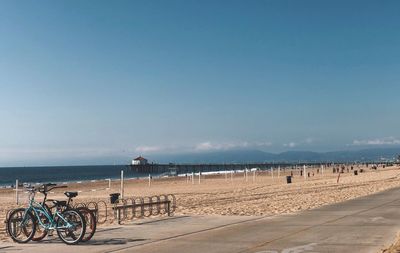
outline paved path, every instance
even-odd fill
[[[195,217],[175,217],[157,220],[143,220],[130,225],[100,229],[91,243],[74,246],[63,245],[57,238],[38,243],[33,242],[25,245],[11,244],[0,244],[0,252],[58,252],[89,252],[136,252],[140,253],[155,252],[189,252],[214,253],[218,252],[235,253],[314,253],[331,252],[374,253],[393,242],[397,233],[400,229],[400,188],[390,190],[373,195],[292,215],[284,215],[272,217],[225,217],[217,216]]]

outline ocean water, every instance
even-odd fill
[[[149,176],[148,175],[132,172],[127,165],[107,165],[103,166],[60,166],[38,167],[8,167],[0,168],[0,186],[7,186],[14,185],[17,178],[20,183],[49,183],[73,181],[79,181],[99,179],[106,179],[108,178],[115,179],[120,177],[120,171],[124,170],[124,178],[141,177]]]

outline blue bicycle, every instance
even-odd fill
[[[9,214],[7,222],[7,232],[15,242],[22,243],[28,243],[34,236],[38,226],[46,231],[56,230],[59,237],[65,244],[76,244],[81,241],[85,234],[86,224],[84,216],[77,209],[65,209],[62,201],[53,200],[56,209],[53,213],[43,204],[35,201],[35,195],[37,191],[42,192],[47,192],[56,188],[63,188],[63,186],[57,186],[54,184],[45,184],[37,188],[33,187],[27,188],[29,195],[29,206],[26,208],[19,208],[14,210]]]

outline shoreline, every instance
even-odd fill
[[[113,176],[105,177],[93,177],[81,179],[61,180],[44,180],[36,181],[22,180],[24,181],[19,180],[19,185],[22,186],[23,184],[32,185],[37,185],[45,183],[67,184],[81,182],[87,182],[109,180],[120,180],[120,175],[113,174]],[[170,178],[177,177],[184,177],[191,176],[192,173],[180,173],[172,175],[165,172],[163,173],[140,173],[136,176],[129,175],[124,177],[125,180],[138,179],[146,179],[150,176],[153,178],[162,178],[166,177]],[[217,175],[235,173],[233,174],[242,173],[246,171],[243,169],[235,169],[233,170],[207,170],[199,172],[193,172],[194,176],[198,176],[200,172],[202,175]],[[0,170],[4,168],[8,169],[13,168],[49,168],[53,169],[60,168],[66,168],[70,167],[74,168],[83,167],[98,167],[119,166],[123,167],[127,165],[85,165],[83,166],[60,166],[16,167],[0,167]],[[0,189],[11,189],[15,188],[16,180],[20,178],[15,178],[14,180],[6,183],[0,183]],[[366,166],[363,164],[343,164],[339,163],[328,166],[324,166],[325,170],[330,170],[334,167],[347,166],[347,167],[352,166]],[[290,165],[291,166],[281,167],[281,171],[288,171],[288,170],[297,172],[298,171],[303,170],[302,166]],[[247,169],[247,172],[252,172],[254,171],[263,172],[272,171],[270,170],[278,171],[278,167],[273,167],[264,169],[256,168],[251,168]],[[314,165],[307,166],[307,170],[317,170],[322,167]],[[382,167],[385,163],[375,163]],[[372,166],[375,164],[373,163],[368,164]],[[394,163],[392,166],[396,166]]]

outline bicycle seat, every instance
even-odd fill
[[[69,198],[73,198],[77,196],[78,196],[78,192],[64,192],[65,195]]]
[[[52,203],[56,206],[66,206],[67,202],[68,201],[64,201],[52,200]]]

